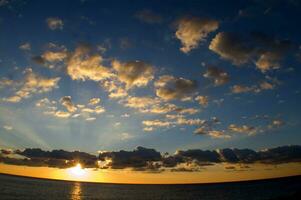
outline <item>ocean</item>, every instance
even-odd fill
[[[146,185],[124,184],[89,183],[51,180],[22,177],[0,174],[0,200],[13,199],[20,199],[24,200],[31,199],[55,200],[58,199],[81,200],[130,200],[158,200],[156,199],[165,200],[179,199],[196,200],[282,200],[284,199],[301,200],[301,176],[266,180],[229,183],[205,184],[188,184],[166,185]]]

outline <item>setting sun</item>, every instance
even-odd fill
[[[71,175],[76,177],[80,177],[84,176],[86,172],[85,171],[82,167],[80,163],[79,163],[74,167],[70,168],[69,171]]]

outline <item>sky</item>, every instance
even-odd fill
[[[301,174],[300,168],[301,152],[300,120],[301,82],[300,76],[301,52],[301,29],[299,25],[301,2],[297,0],[261,1],[257,0],[239,1],[110,1],[80,0],[70,1],[0,0],[0,163],[0,172],[23,175],[40,176],[42,170],[50,171],[43,177],[50,178],[113,182],[158,183],[216,182]],[[125,178],[114,178],[118,173],[126,173]],[[70,177],[67,173],[74,168],[78,170]],[[233,178],[233,172],[241,175]],[[88,176],[75,176],[84,173]],[[217,177],[216,170],[222,175]],[[56,170],[58,174],[49,173]]]

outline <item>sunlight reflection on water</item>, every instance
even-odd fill
[[[81,200],[81,183],[77,182],[75,182],[71,192],[71,198],[69,199],[74,200]]]

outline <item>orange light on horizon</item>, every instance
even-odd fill
[[[86,170],[82,168],[81,164],[79,162],[76,166],[68,169],[68,173],[72,176],[76,178],[81,178],[85,176],[86,172]]]

